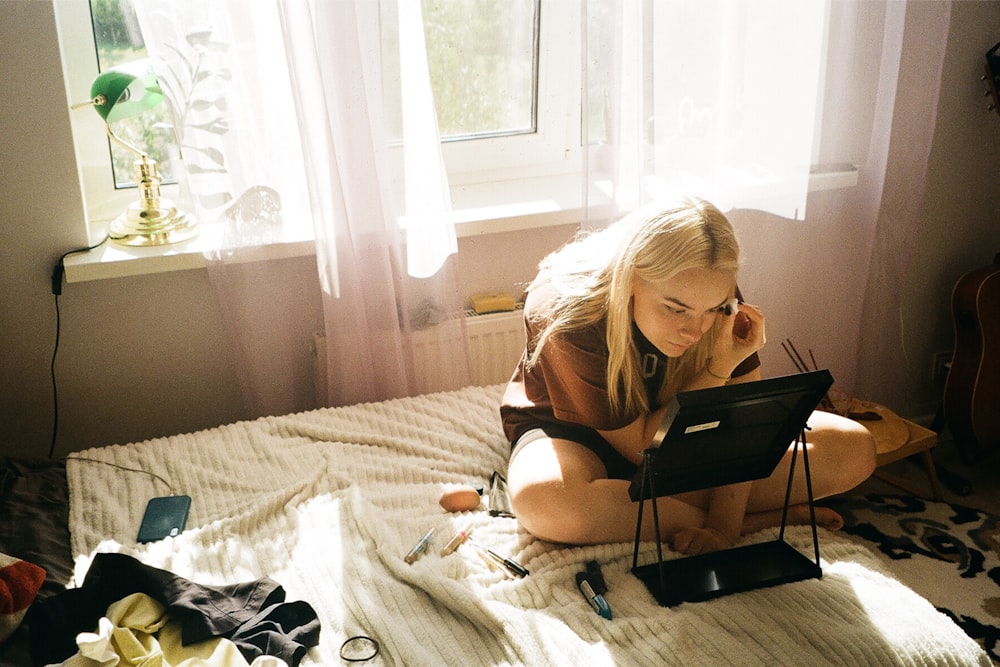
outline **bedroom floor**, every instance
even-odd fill
[[[988,511],[995,515],[1000,515],[1000,455],[996,450],[985,454],[973,464],[964,463],[958,447],[945,431],[932,453],[942,483],[943,500],[951,503],[968,506]],[[883,470],[903,479],[926,497],[930,499],[930,487],[927,475],[919,458],[914,461],[904,460],[885,466]],[[852,493],[905,493],[905,491],[873,477],[855,489]],[[960,495],[946,482],[949,472],[971,483],[972,491],[967,495]]]

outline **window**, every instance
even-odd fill
[[[536,131],[537,32],[538,0],[510,0],[501,4],[491,0],[426,0],[422,3],[426,44],[432,88],[437,102],[437,120],[443,141],[456,141],[532,133]]]
[[[578,60],[573,54],[578,52],[579,3],[532,0],[422,0],[430,74],[450,182],[455,185],[576,171],[580,146]]]
[[[428,56],[443,142],[443,153],[453,186],[572,171],[580,146],[578,104],[571,93],[579,90],[573,74],[578,68],[574,54],[577,34],[576,3],[543,3],[539,0],[512,0],[500,4],[490,0],[422,0]],[[130,0],[70,0],[55,4],[64,48],[64,63],[71,99],[77,103],[89,98],[89,86],[101,70],[145,57],[145,49]],[[98,116],[80,108],[71,113],[77,152],[90,221],[106,221],[116,216],[134,197],[132,167],[135,156],[107,139]],[[167,106],[162,104],[156,115],[115,123],[115,132],[150,153],[164,178],[164,196],[177,197],[172,187],[173,159],[177,154]]]
[[[121,2],[117,0],[90,0],[96,52],[99,70],[103,72],[113,67],[146,58],[146,52],[131,2]],[[168,183],[174,181],[173,158],[178,153],[171,129],[171,121],[166,105],[160,105],[141,118],[129,118],[117,122],[114,129],[117,135],[126,141],[149,154],[156,162],[161,177]],[[114,142],[109,143],[115,188],[135,187],[135,180],[133,170],[136,155]]]
[[[582,3],[570,0],[421,0],[432,80],[452,194],[460,222],[524,215],[525,202],[537,202],[539,211],[560,211],[545,220],[555,223],[573,222],[580,204],[579,170],[582,163],[582,113],[587,113],[588,143],[606,140],[604,99],[581,99],[581,4],[589,7],[590,49],[615,37],[601,27],[612,26],[617,3],[598,0]],[[89,87],[101,67],[108,67],[144,54],[128,8],[132,0],[60,0],[54,3],[64,49],[64,65],[72,102],[88,99]],[[115,192],[116,185],[131,179],[131,155],[116,156],[117,147],[110,149],[98,115],[79,110],[73,112],[74,136],[90,220],[100,222],[112,219],[134,198],[134,192]],[[636,103],[642,127],[636,127],[639,140],[648,132],[662,136],[671,126],[662,120],[686,108],[671,90],[659,90]],[[859,15],[825,22],[834,29],[819,40],[840,51],[848,35],[850,45],[879,44],[881,25]],[[137,143],[149,145],[163,172],[169,176],[173,149],[165,117],[151,124],[146,118],[134,132]],[[814,142],[813,162],[859,162],[858,155],[842,156],[844,145],[865,144],[848,130]],[[656,3],[629,5],[650,12],[659,25],[683,26],[689,17],[672,15],[701,12],[699,3]],[[669,49],[691,35],[681,27],[678,40],[637,40],[624,46],[632,48],[645,41],[652,46],[639,56],[653,66],[678,60]],[[611,78],[613,64],[587,53],[589,80]],[[838,116],[863,117],[875,94],[851,101],[859,107]],[[844,97],[827,81],[826,102],[843,106]],[[727,4],[705,3],[728,17]],[[684,118],[696,123],[699,109],[693,107]],[[694,42],[680,56],[697,52],[699,44]],[[165,185],[163,195],[177,199],[177,193]],[[734,3],[756,12],[753,3]],[[474,224],[476,234],[488,228]],[[518,226],[533,225],[522,217]],[[830,125],[823,114],[824,130]]]
[[[63,65],[69,100],[73,103],[81,103],[90,99],[90,86],[99,73],[97,39],[103,40],[105,46],[101,48],[101,65],[106,68],[144,56],[144,49],[134,42],[134,32],[122,18],[109,21],[105,17],[118,6],[117,0],[94,0],[94,17],[108,25],[107,29],[94,29],[90,2],[86,0],[69,0],[53,3],[62,46]],[[128,186],[132,179],[133,154],[117,146],[111,147],[101,118],[92,110],[81,108],[70,112],[77,162],[89,221],[103,223],[112,220],[136,199],[135,189]],[[147,130],[129,128],[124,121],[115,125],[116,132],[149,150],[162,173],[171,174],[170,155],[174,152],[163,139],[170,134],[162,124],[166,116],[161,116],[153,123],[146,123]],[[163,190],[165,196],[176,197],[176,186],[166,185]]]

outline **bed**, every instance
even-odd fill
[[[534,540],[512,517],[494,516],[483,509],[448,513],[438,503],[441,494],[462,485],[486,485],[493,471],[505,471],[507,450],[497,410],[503,387],[490,386],[241,422],[199,432],[77,452],[64,465],[68,492],[67,528],[73,571],[55,572],[77,587],[101,554],[119,554],[202,585],[223,586],[267,577],[281,584],[288,601],[302,601],[314,610],[320,626],[318,642],[303,654],[301,665],[339,665],[344,640],[361,635],[377,641],[378,654],[363,664],[380,665],[777,665],[990,665],[983,650],[931,604],[894,579],[876,554],[834,533],[820,531],[823,577],[668,608],[659,606],[642,583],[631,574],[633,544],[569,547]],[[135,536],[149,497],[183,493],[193,497],[186,531],[157,542],[138,544]],[[531,574],[519,579],[490,566],[467,544],[442,557],[441,548],[461,529],[470,529],[479,543],[526,566]],[[604,594],[614,616],[609,621],[593,611],[576,586],[575,576],[590,560],[599,562],[609,590]],[[808,554],[813,542],[809,528],[791,528],[784,538]],[[410,563],[404,557],[432,527],[435,535],[428,550]],[[772,530],[746,537],[745,543],[774,539]],[[639,561],[652,561],[656,546],[644,544]]]

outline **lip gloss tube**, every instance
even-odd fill
[[[433,526],[414,546],[404,557],[404,561],[409,564],[413,563],[426,551],[434,532]]]

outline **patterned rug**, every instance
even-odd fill
[[[1000,663],[1000,518],[980,510],[953,504],[900,495],[868,494],[827,500],[822,503],[840,512],[845,520],[844,533],[859,539],[889,559],[888,565],[896,578],[931,602],[940,611],[948,615],[972,638],[980,643],[996,664]]]

